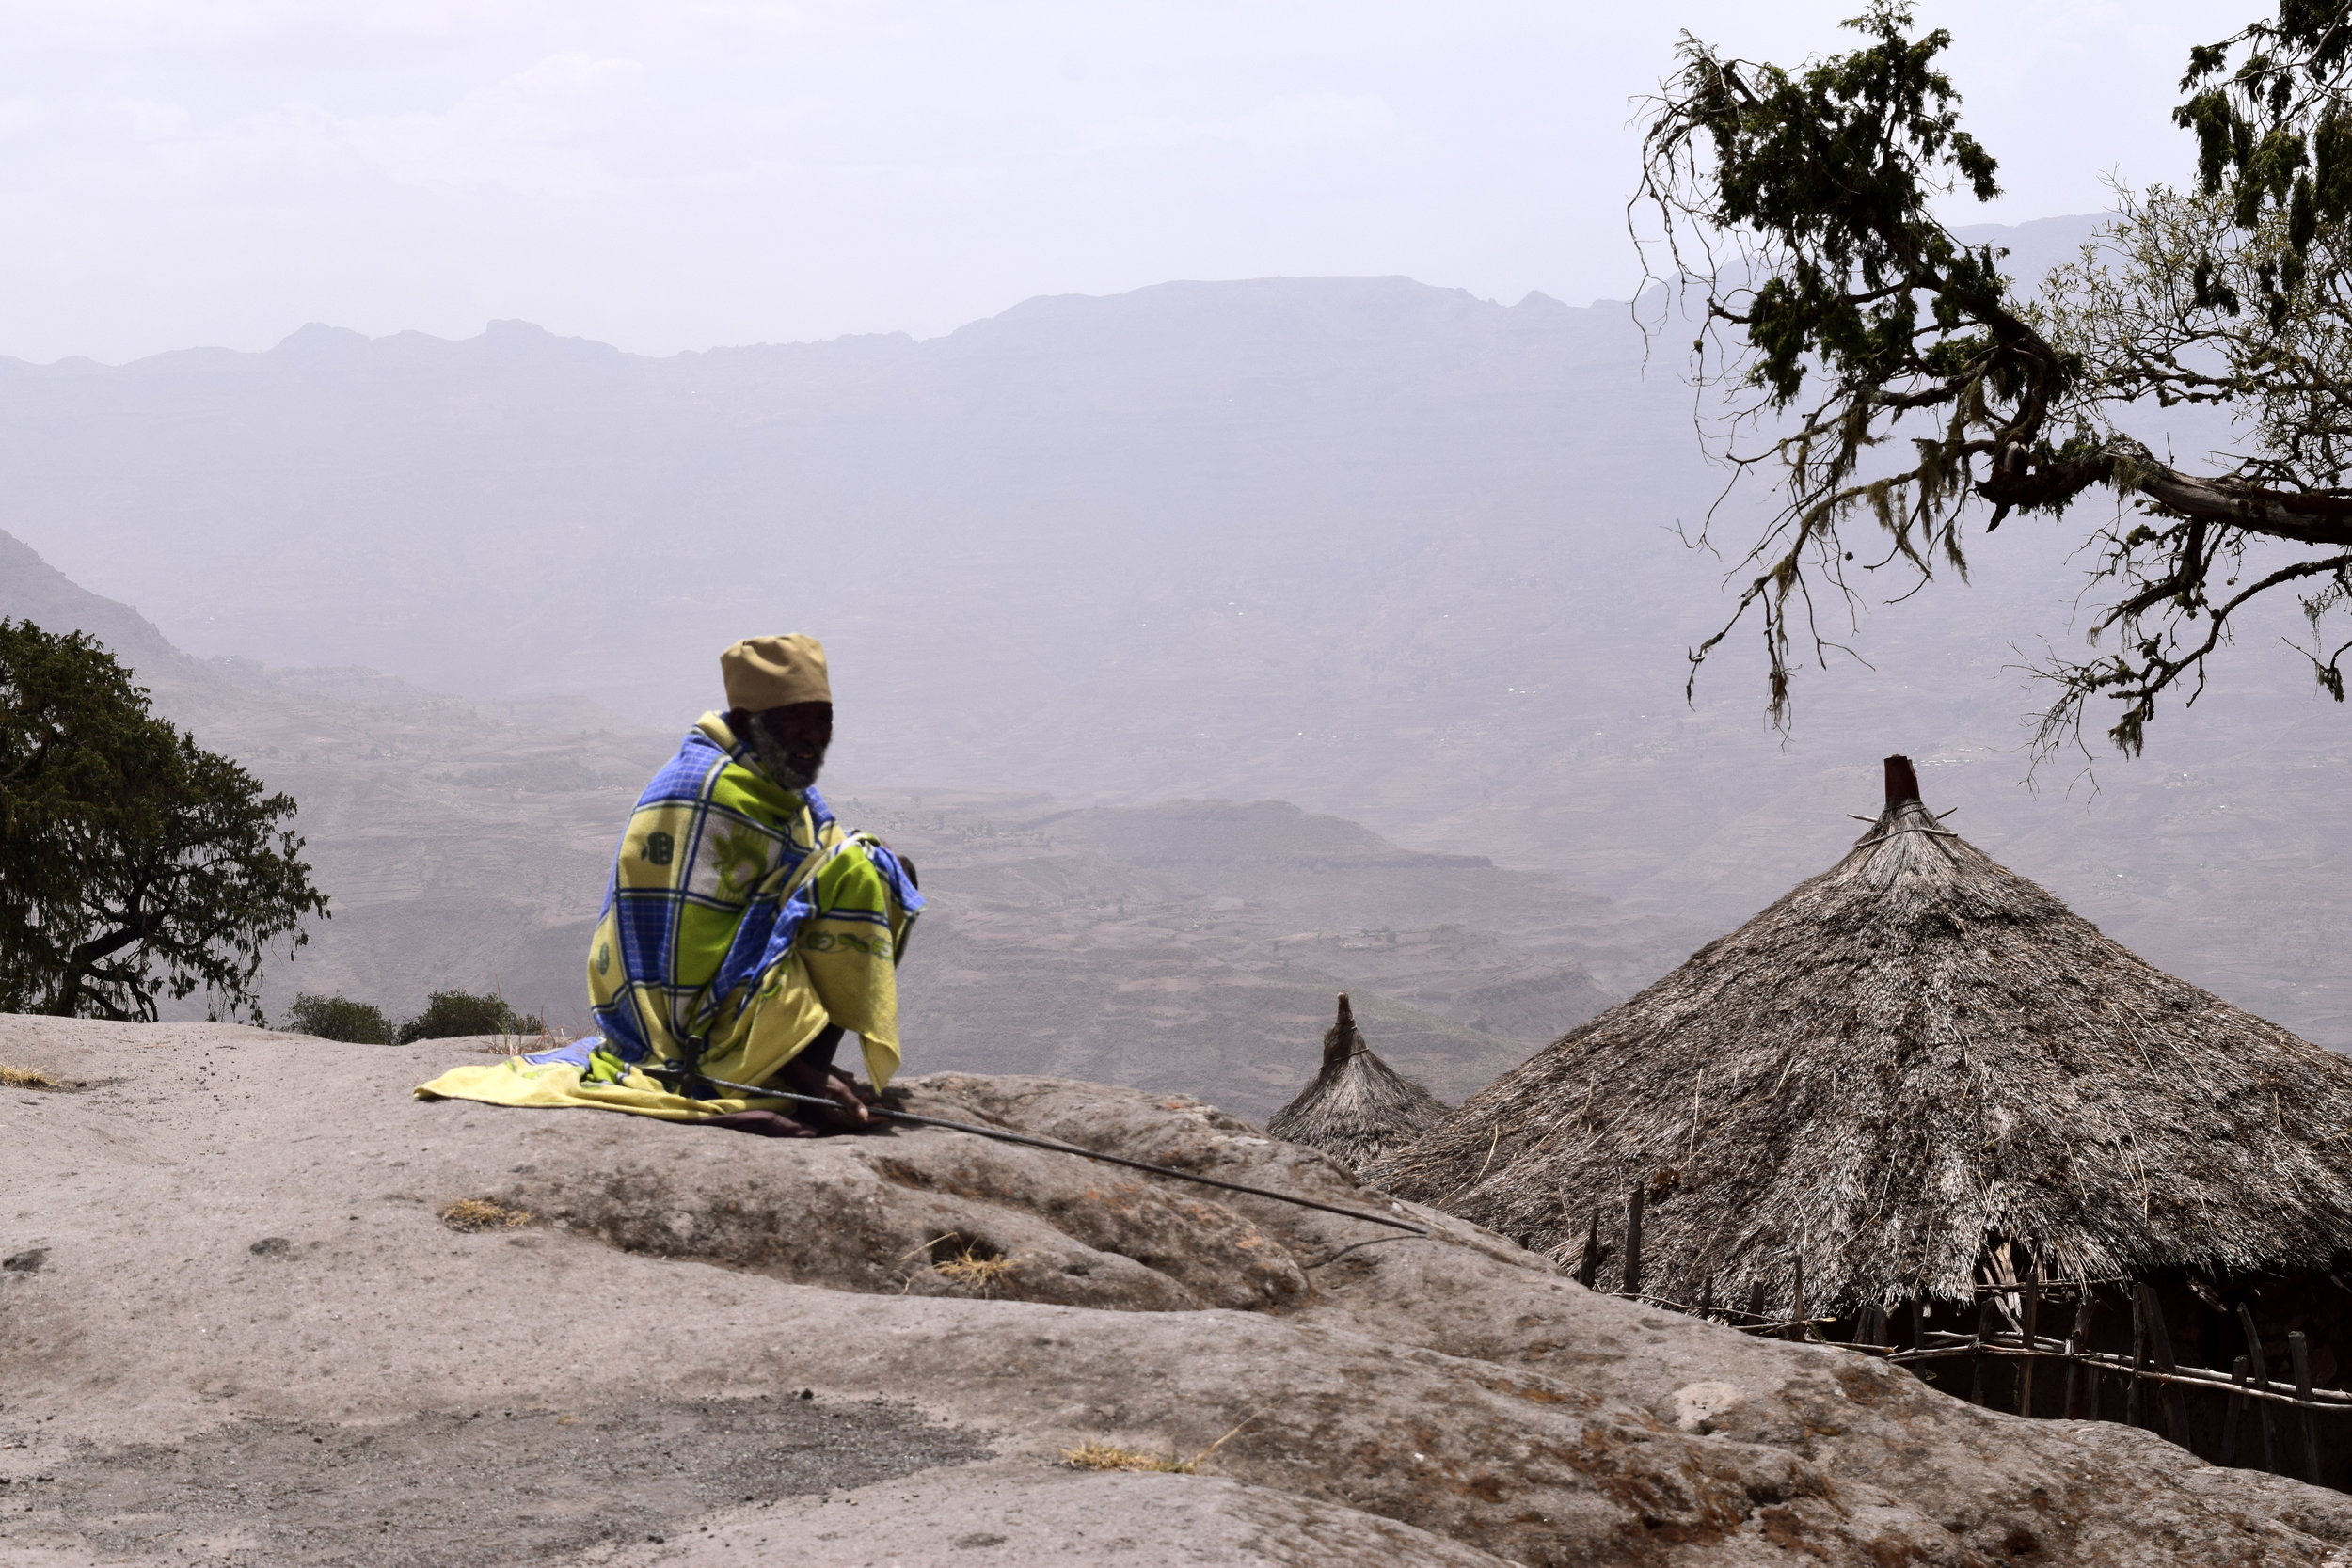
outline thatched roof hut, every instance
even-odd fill
[[[1423,1136],[1442,1122],[1448,1109],[1425,1089],[1397,1073],[1368,1048],[1356,1023],[1347,994],[1338,997],[1336,1021],[1324,1037],[1321,1068],[1313,1081],[1267,1122],[1267,1131],[1276,1137],[1319,1148],[1359,1171],[1387,1149]]]
[[[1886,808],[1842,860],[1636,996],[1597,1016],[1471,1099],[1436,1132],[1377,1163],[1370,1177],[1399,1196],[1438,1205],[1577,1266],[1595,1215],[1611,1244],[1597,1283],[1618,1288],[1631,1189],[1644,1189],[1642,1291],[1661,1301],[1767,1301],[1782,1311],[1799,1292],[1815,1310],[1837,1316],[1910,1300],[1958,1300],[2029,1259],[2043,1279],[2145,1278],[2170,1270],[2195,1280],[2327,1269],[2352,1249],[2352,1062],[2156,969],[1946,828],[1922,803],[1910,762],[1888,758]]]

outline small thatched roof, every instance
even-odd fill
[[[1276,1137],[1322,1149],[1358,1170],[1388,1149],[1423,1136],[1441,1122],[1448,1109],[1423,1087],[1397,1074],[1364,1044],[1345,992],[1338,997],[1336,1022],[1324,1037],[1320,1071],[1303,1091],[1267,1121],[1267,1131]]]
[[[1642,1290],[1656,1299],[1691,1301],[1710,1278],[1716,1301],[1741,1305],[1758,1286],[1774,1310],[1789,1306],[1800,1252],[1809,1306],[1841,1312],[1921,1296],[1964,1298],[1988,1256],[2027,1254],[2044,1277],[2118,1278],[2174,1268],[2246,1273],[2324,1267],[2352,1247],[2352,1063],[2152,966],[1941,825],[1921,802],[1909,761],[1888,758],[1888,805],[1843,859],[1645,990],[1595,1018],[1471,1099],[1439,1131],[1375,1165],[1370,1177],[1399,1196],[1441,1206],[1574,1266],[1595,1213],[1610,1251],[1597,1283],[1616,1288],[1630,1190],[1645,1182]]]

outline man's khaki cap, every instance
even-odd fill
[[[824,650],[816,639],[801,634],[751,638],[736,642],[722,654],[721,662],[725,693],[730,707],[754,712],[801,703],[832,701]]]

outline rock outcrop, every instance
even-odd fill
[[[69,1568],[103,1561],[246,1564],[1323,1564],[2352,1563],[2352,1499],[2253,1473],[2215,1469],[2148,1433],[2115,1425],[2024,1421],[1958,1402],[1895,1370],[1838,1350],[1760,1340],[1590,1293],[1500,1239],[1420,1209],[1430,1237],[939,1131],[787,1143],[607,1115],[412,1101],[406,1087],[474,1046],[352,1047],[236,1028],[0,1019],[0,1058],[67,1086],[0,1089],[0,1561]],[[938,1075],[910,1083],[907,1104],[1384,1212],[1391,1204],[1326,1159],[1186,1099],[1046,1080]],[[1197,1473],[1088,1473],[1060,1457],[1084,1443],[1198,1461]]]

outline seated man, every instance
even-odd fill
[[[874,1088],[884,1087],[898,1064],[895,970],[922,901],[911,867],[870,834],[843,832],[814,785],[831,738],[832,705],[823,650],[814,639],[797,635],[738,641],[720,658],[729,710],[705,716],[642,796],[622,838],[588,962],[589,1001],[599,1036],[496,1065],[455,1069],[418,1089],[419,1096],[533,1106],[596,1106],[779,1135],[810,1135],[823,1126],[860,1127],[872,1119],[832,1055],[845,1031],[857,1033]],[[716,1087],[711,1079],[830,1098],[829,1112]]]

